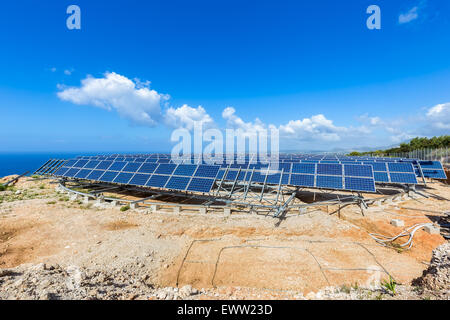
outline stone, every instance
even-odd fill
[[[198,292],[198,290],[194,288],[190,285],[185,285],[179,290],[179,294],[184,297],[186,297],[197,294]]]
[[[405,225],[404,221],[399,219],[392,219],[390,222],[390,224],[396,227],[404,227]]]

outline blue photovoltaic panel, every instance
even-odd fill
[[[219,170],[217,175],[217,179],[220,180],[222,179],[225,173],[225,170]]]
[[[58,169],[54,174],[56,176],[63,176],[65,172],[66,172],[70,169],[67,167],[62,167]]]
[[[83,168],[85,164],[89,161],[87,160],[79,160],[72,166],[75,168]]]
[[[190,180],[190,177],[172,176],[165,186],[166,189],[171,189],[184,191],[186,188]]]
[[[91,180],[98,180],[98,178],[106,171],[100,170],[93,170],[86,178],[86,179]]]
[[[258,171],[255,170],[253,174],[252,181],[252,182],[263,183],[265,182],[266,176],[265,172],[261,173],[262,172]]]
[[[105,182],[112,182],[116,177],[118,174],[118,172],[111,171],[107,171],[97,180]]]
[[[199,165],[197,171],[195,172],[195,176],[198,177],[215,178],[220,168],[220,166],[206,165]]]
[[[69,160],[63,165],[66,167],[71,167],[79,160]]]
[[[424,177],[438,179],[448,179],[444,170],[430,169],[422,169],[422,170]]]
[[[281,173],[276,173],[272,174],[268,174],[267,176],[266,183],[269,184],[278,184],[280,183]]]
[[[422,169],[438,169],[442,170],[443,168],[441,162],[437,161],[419,161],[419,163]]]
[[[330,175],[342,175],[342,165],[340,164],[319,164],[321,163],[317,164],[317,174]]]
[[[166,183],[169,178],[169,176],[165,175],[161,175],[153,174],[152,176],[146,184],[146,186],[162,188]]]
[[[143,163],[135,162],[130,162],[121,170],[124,172],[130,172],[134,173],[137,172],[139,168],[142,164]]]
[[[373,171],[384,172],[388,171],[387,170],[386,163],[381,163],[371,162],[373,163],[364,162],[364,164],[371,165],[373,167]]]
[[[72,168],[65,172],[63,176],[66,177],[73,177],[77,174],[80,169],[76,168]]]
[[[374,172],[374,180],[377,182],[383,182],[387,183],[389,182],[389,178],[387,173],[385,172]]]
[[[228,170],[227,175],[225,179],[227,180],[231,180],[234,181],[236,179],[238,171],[236,170]]]
[[[343,189],[342,180],[342,176],[335,176],[317,175],[316,178],[316,187],[319,188],[339,189]],[[291,183],[292,181],[292,176],[291,178]]]
[[[97,169],[107,170],[111,165],[114,162],[110,161],[101,161],[96,168]]]
[[[290,185],[308,187],[314,187],[314,175],[302,174],[291,174]]]
[[[206,193],[210,192],[214,182],[214,179],[198,178],[192,178],[192,179],[188,187],[187,186],[187,191],[193,191]]]
[[[345,188],[346,190],[359,191],[374,192],[376,191],[375,186],[374,180],[371,178],[351,177],[345,177]]]
[[[373,175],[372,167],[369,165],[357,165],[346,164],[344,167],[345,176],[358,177],[372,177]]]
[[[176,166],[175,164],[161,163],[158,167],[155,172],[157,174],[166,174],[170,175],[174,171]]]
[[[96,166],[101,162],[97,160],[92,160],[88,162],[84,167],[86,169],[92,169],[96,168]]]
[[[410,173],[414,172],[413,168],[411,163],[395,163],[391,162],[387,164],[390,172],[399,172]]]
[[[391,172],[390,174],[391,182],[396,183],[402,183],[413,184],[417,184],[417,182],[416,175],[413,173],[401,173]]]
[[[173,174],[173,175],[182,176],[192,176],[194,173],[197,167],[197,165],[183,164],[178,165],[178,166]]]
[[[129,184],[133,185],[144,186],[150,177],[152,175],[148,174],[135,174],[134,176],[129,183]]]
[[[127,184],[129,182],[133,175],[132,173],[120,173],[114,180],[113,182],[118,183]]]
[[[153,163],[143,163],[141,167],[138,172],[141,173],[153,173],[158,165],[159,164]]]
[[[87,177],[92,170],[88,169],[81,169],[75,176],[75,178],[83,179]]]
[[[309,163],[293,163],[292,166],[292,173],[298,173],[315,174],[315,164]]]
[[[108,170],[113,171],[120,171],[124,168],[127,163],[127,162],[114,161],[112,165],[110,166]]]
[[[153,158],[147,158],[145,162],[148,163],[156,163],[157,161],[157,159]]]

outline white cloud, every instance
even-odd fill
[[[149,88],[148,84],[136,83],[126,77],[113,72],[106,72],[102,78],[96,78],[89,76],[81,81],[81,87],[69,87],[57,86],[61,90],[57,94],[60,99],[80,105],[90,105],[106,109],[110,111],[115,110],[123,117],[128,119],[134,123],[151,126],[156,125],[161,116],[161,103],[169,98],[167,95],[161,94],[156,91]]]
[[[443,104],[439,104],[432,107],[428,109],[426,116],[432,127],[439,129],[450,129],[450,103],[445,103]]]
[[[400,14],[398,20],[399,23],[402,24],[408,23],[418,18],[418,9],[420,9],[416,6],[412,8],[408,11],[408,12]]]
[[[192,130],[194,126],[195,122],[202,124],[204,129],[213,126],[214,122],[210,115],[206,113],[205,109],[201,106],[194,108],[185,104],[177,109],[171,107],[166,111],[165,118],[165,122],[168,126],[176,128],[184,128],[188,130]]]
[[[70,76],[72,74],[73,70],[74,69],[66,69],[65,71],[64,69],[64,74]]]
[[[240,129],[247,134],[254,134],[262,130],[266,130],[266,127],[257,117],[254,122],[245,122],[239,117],[235,114],[236,110],[232,107],[227,107],[222,111],[222,116],[227,122],[227,127],[229,128]]]

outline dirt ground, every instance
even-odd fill
[[[433,249],[446,242],[442,235],[425,233],[422,229],[416,233],[411,251],[381,247],[367,233],[374,232],[394,236],[405,228],[417,223],[437,222],[450,208],[450,187],[439,182],[431,183],[426,191],[431,197],[416,196],[380,206],[371,206],[362,216],[360,208],[352,206],[342,209],[339,216],[331,210],[314,210],[304,214],[290,215],[280,223],[272,217],[234,212],[229,217],[222,214],[201,214],[197,212],[167,213],[159,212],[151,213],[147,207],[124,211],[109,204],[85,204],[80,201],[70,201],[68,195],[55,191],[56,184],[49,180],[34,181],[30,178],[21,178],[12,189],[0,192],[0,269],[44,263],[67,267],[72,266],[92,270],[110,271],[138,266],[153,289],[147,298],[158,296],[154,290],[166,288],[180,288],[188,284],[198,290],[197,299],[269,299],[309,297],[317,298],[331,288],[340,288],[349,293],[358,288],[374,288],[390,277],[407,288],[427,268]],[[389,223],[393,219],[404,220],[405,227],[395,227]]]

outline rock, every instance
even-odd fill
[[[23,192],[21,190],[17,190],[15,193],[15,195],[19,195]]]
[[[9,269],[0,269],[0,277],[2,277],[12,275],[14,274],[13,270]]]
[[[190,285],[186,285],[179,289],[179,294],[184,297],[186,297],[197,294],[198,292],[198,290],[194,288]]]

